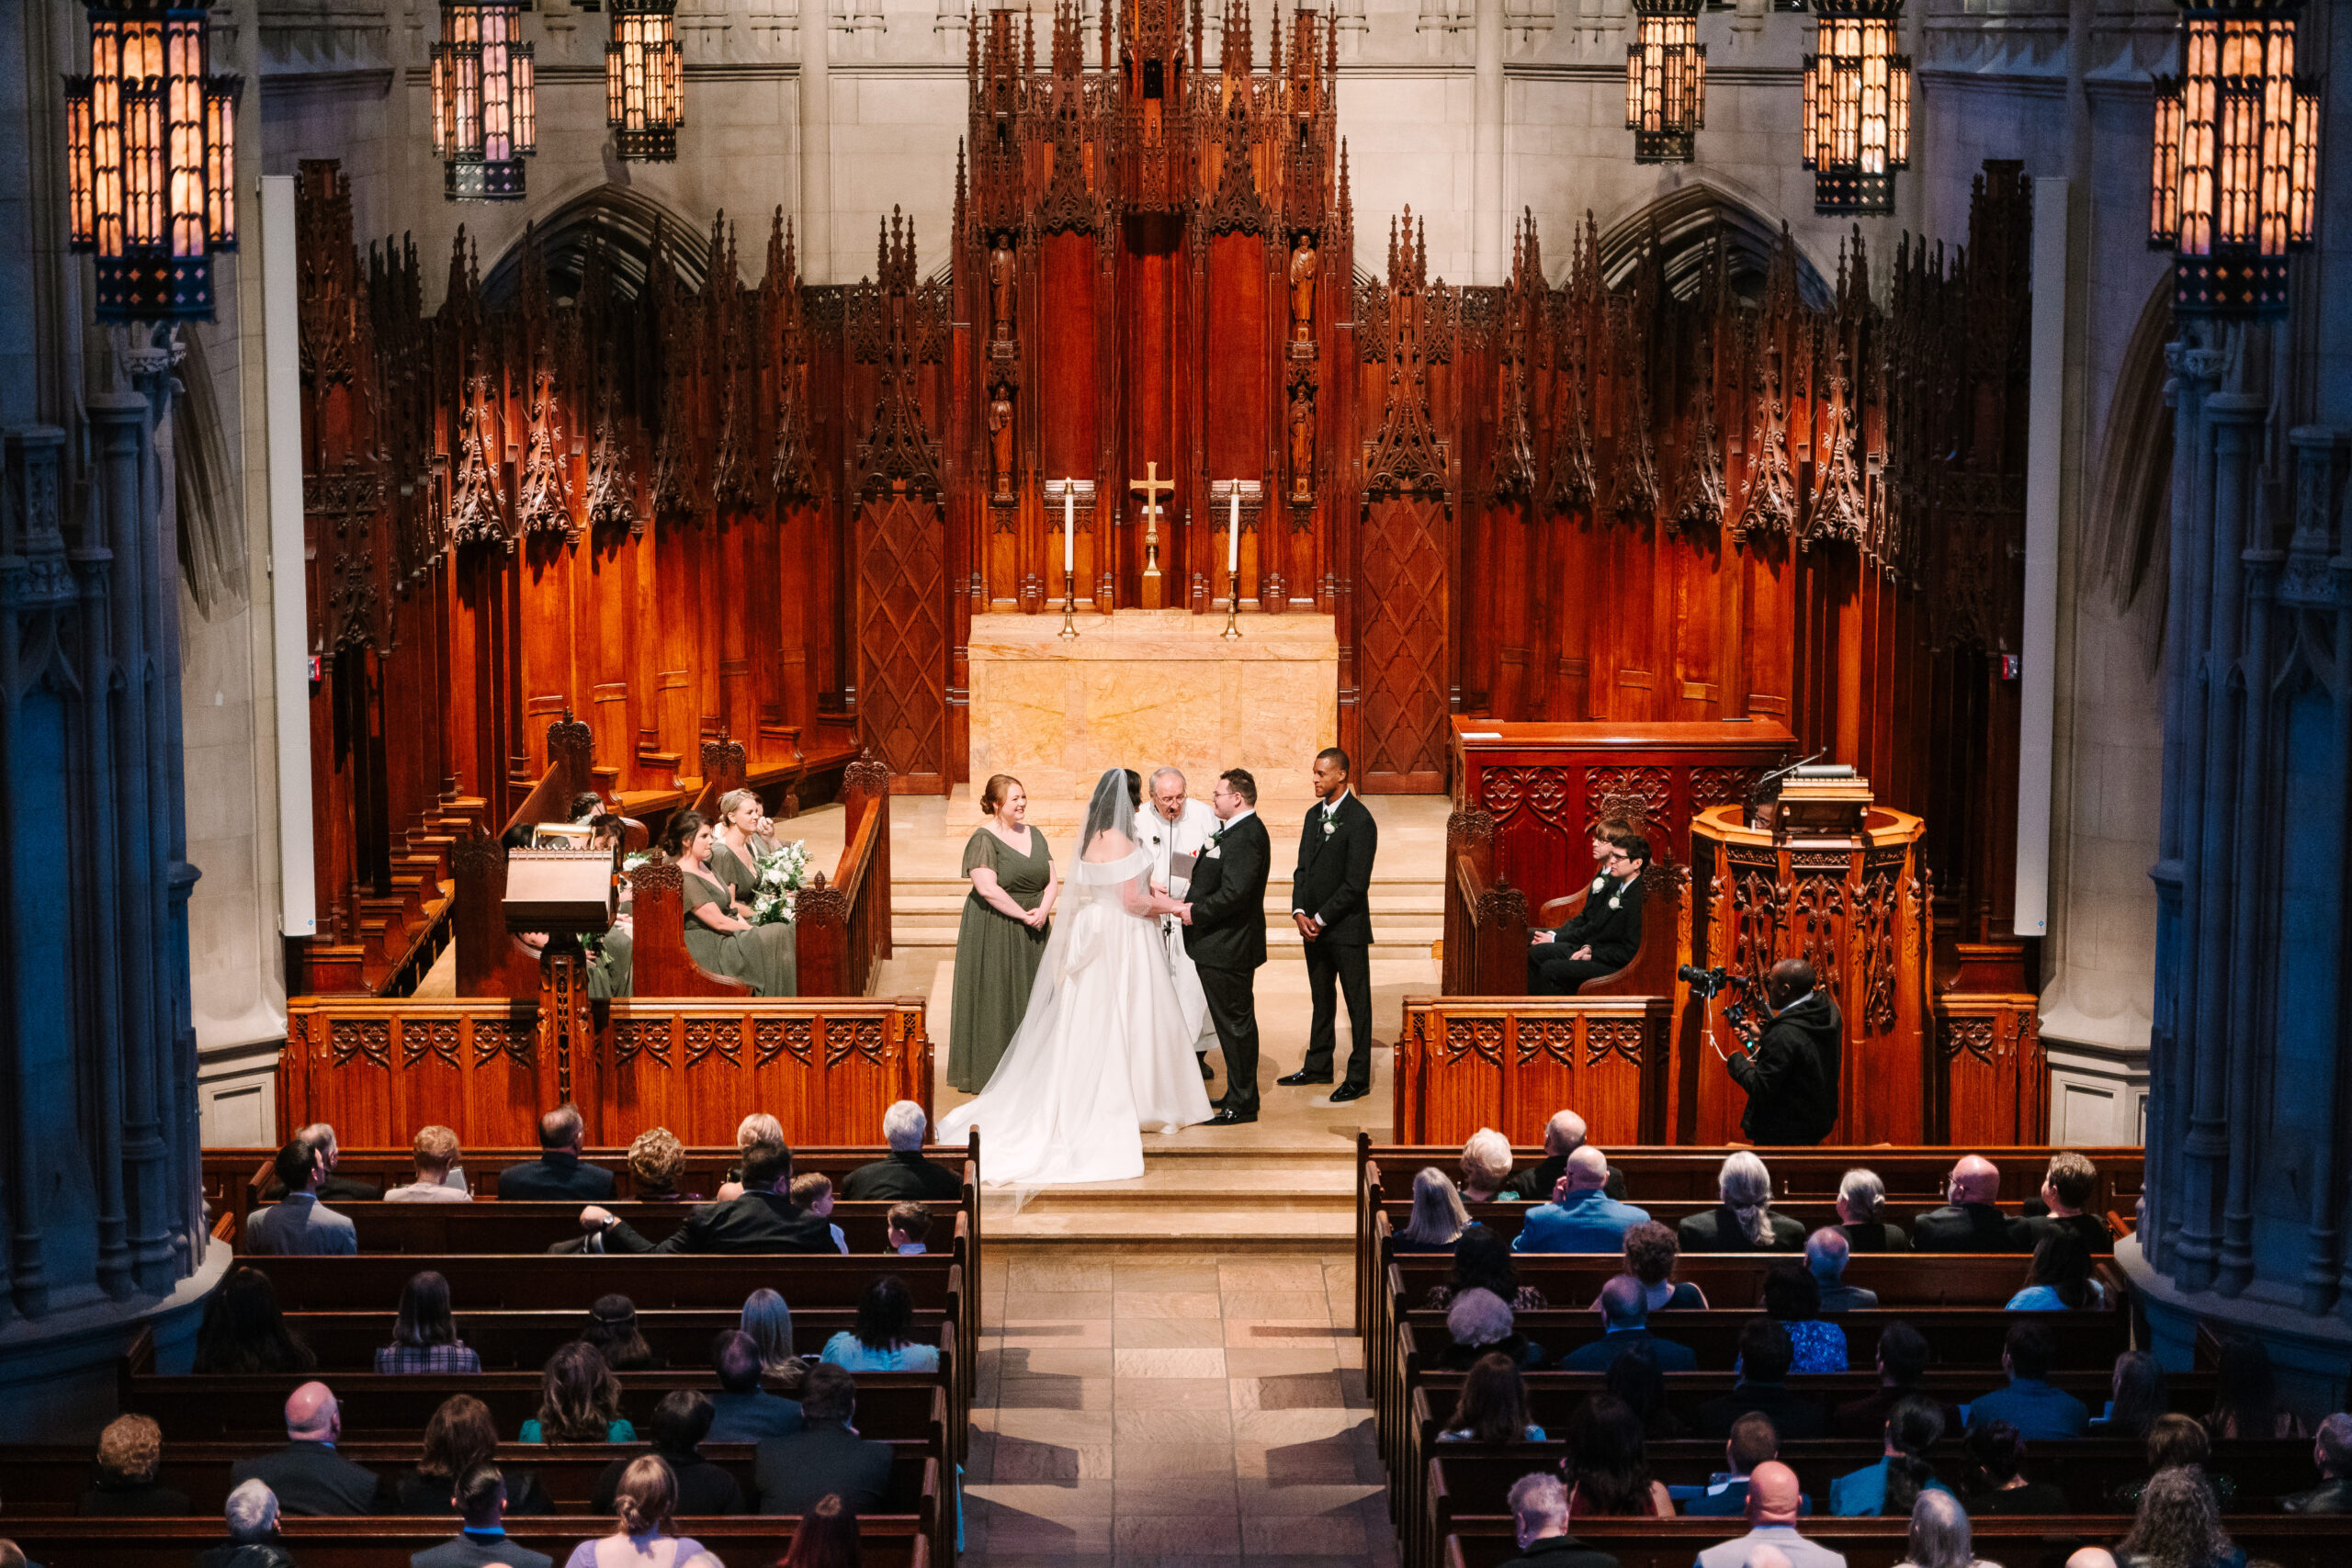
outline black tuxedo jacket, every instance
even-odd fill
[[[773,1192],[749,1192],[729,1201],[707,1204],[695,1211],[676,1231],[658,1244],[649,1243],[624,1220],[605,1231],[604,1243],[608,1252],[708,1253],[808,1253],[837,1256],[827,1220],[794,1206],[786,1196]]]
[[[1332,832],[1324,832],[1325,810],[1320,801],[1308,807],[1302,833],[1291,906],[1324,921],[1317,942],[1339,945],[1369,945],[1373,939],[1368,903],[1369,884],[1377,846],[1377,821],[1351,789],[1330,817]]]
[[[1254,812],[1225,827],[1214,851],[1204,849],[1193,870],[1188,892],[1193,919],[1184,929],[1184,947],[1198,967],[1251,971],[1266,963],[1264,899],[1271,866],[1270,839],[1262,819]]]
[[[1642,934],[1643,886],[1639,876],[1589,891],[1583,908],[1555,931],[1555,950],[1566,954],[1589,944],[1592,951],[1591,962],[1620,970],[1631,963],[1638,951]],[[1618,908],[1609,908],[1611,897],[1618,898]]]
[[[888,1444],[863,1438],[839,1422],[816,1423],[791,1436],[763,1441],[755,1449],[754,1473],[759,1513],[802,1515],[826,1494],[838,1494],[853,1513],[878,1513],[888,1501],[893,1467],[892,1451]]]
[[[372,1472],[342,1458],[332,1447],[322,1442],[297,1440],[276,1451],[237,1462],[232,1468],[232,1486],[254,1479],[262,1480],[276,1494],[282,1513],[291,1516],[356,1516],[379,1512],[379,1479]]]
[[[2039,1238],[2030,1234],[2022,1222],[2011,1220],[1990,1204],[1951,1204],[1917,1214],[1912,1229],[1916,1249],[1922,1251],[1969,1252],[2029,1251]]]
[[[616,1190],[614,1173],[603,1168],[583,1163],[570,1150],[546,1152],[539,1159],[505,1168],[497,1177],[496,1193],[499,1198],[518,1201],[594,1201],[614,1198]]]

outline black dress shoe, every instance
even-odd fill
[[[1339,1104],[1363,1098],[1370,1093],[1368,1087],[1343,1084],[1333,1090],[1328,1098],[1330,1103]]]
[[[1204,1056],[1199,1058],[1202,1077],[1205,1082],[1214,1078],[1214,1071],[1206,1061]]]
[[[1213,1110],[1221,1111],[1226,1107],[1227,1102],[1226,1095],[1218,1095],[1211,1100],[1210,1103]]]
[[[1330,1075],[1314,1076],[1302,1071],[1280,1077],[1276,1080],[1279,1085],[1291,1087],[1331,1084],[1335,1080]]]
[[[1222,1108],[1204,1125],[1223,1126],[1253,1123],[1259,1119],[1256,1112],[1240,1113],[1227,1108]]]

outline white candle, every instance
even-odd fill
[[[1234,481],[1229,495],[1228,561],[1229,594],[1233,606],[1238,609],[1238,562],[1239,491],[1238,481]]]
[[[1064,480],[1065,580],[1074,578],[1074,481]]]

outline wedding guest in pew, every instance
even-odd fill
[[[1589,1548],[1568,1531],[1569,1502],[1566,1487],[1556,1476],[1537,1473],[1523,1476],[1510,1489],[1509,1505],[1514,1518],[1515,1539],[1521,1554],[1499,1564],[1498,1568],[1618,1568],[1618,1559],[1611,1554]]]
[[[1435,1167],[1426,1167],[1415,1175],[1412,1213],[1406,1225],[1392,1236],[1391,1250],[1397,1253],[1450,1253],[1470,1220],[1454,1182]]]
[[[746,1162],[754,1149],[786,1150],[787,1145],[782,1124],[772,1113],[753,1111],[745,1115],[739,1123],[735,1139],[739,1151],[739,1160],[727,1173],[716,1194],[716,1201],[725,1202],[741,1196],[744,1190],[742,1180]]]
[[[1758,1410],[1771,1418],[1777,1430],[1788,1438],[1800,1439],[1821,1436],[1826,1421],[1818,1404],[1786,1386],[1794,1353],[1786,1325],[1769,1317],[1753,1319],[1744,1325],[1739,1338],[1739,1374],[1731,1393],[1703,1404],[1699,1414],[1700,1436],[1716,1439],[1727,1438],[1731,1426],[1742,1416]]]
[[[299,1135],[280,1148],[275,1159],[275,1173],[286,1192],[275,1204],[257,1208],[244,1220],[243,1247],[247,1253],[263,1256],[346,1256],[357,1252],[356,1228],[351,1219],[320,1203],[319,1189],[325,1178],[325,1168],[316,1148]]]
[[[893,1461],[888,1445],[861,1438],[854,1429],[855,1383],[850,1371],[829,1362],[809,1368],[800,1397],[803,1423],[800,1432],[759,1444],[755,1452],[754,1489],[759,1514],[805,1516],[820,1498],[835,1494],[851,1512],[861,1515],[880,1512],[887,1503]]]
[[[2064,1568],[2118,1568],[2114,1555],[2104,1547],[2086,1546],[2076,1550],[2065,1561]]]
[[[1875,1463],[1835,1479],[1830,1491],[1830,1512],[1837,1517],[1878,1517],[1907,1513],[1922,1490],[1949,1490],[1936,1476],[1927,1453],[1943,1438],[1946,1429],[1941,1411],[1932,1400],[1907,1398],[1895,1404],[1883,1431],[1883,1454]]]
[[[1511,1174],[1512,1156],[1509,1140],[1498,1131],[1481,1127],[1465,1141],[1459,1167],[1460,1174],[1459,1190],[1465,1203],[1493,1202],[1506,1196],[1503,1190]]]
[[[710,1359],[719,1384],[719,1392],[709,1400],[714,1413],[707,1439],[721,1442],[754,1442],[786,1436],[801,1427],[803,1416],[797,1402],[762,1390],[763,1369],[757,1343],[741,1330],[726,1330],[714,1338]]]
[[[2335,1515],[2352,1514],[2352,1414],[2332,1414],[2320,1424],[2314,1440],[2313,1461],[2323,1481],[2320,1486],[2280,1498],[2280,1506],[2288,1512]]]
[[[959,1171],[925,1156],[922,1149],[930,1126],[922,1106],[913,1100],[902,1100],[888,1105],[882,1117],[882,1134],[890,1152],[885,1158],[857,1167],[844,1177],[840,1189],[842,1198],[854,1201],[907,1199],[952,1204],[960,1201],[964,1179]]]
[[[1678,1227],[1679,1244],[1685,1252],[1795,1251],[1803,1247],[1805,1233],[1800,1222],[1771,1211],[1772,1181],[1764,1161],[1750,1150],[1738,1150],[1724,1159],[1718,1174],[1719,1203],[1714,1209],[1683,1217]]]
[[[1676,1281],[1671,1278],[1680,1250],[1675,1230],[1652,1220],[1628,1229],[1623,1243],[1625,1271],[1643,1285],[1648,1312],[1704,1310],[1708,1304],[1702,1291],[1692,1281]]]
[[[327,1202],[369,1201],[380,1196],[378,1188],[370,1182],[335,1174],[340,1153],[333,1125],[320,1122],[299,1128],[294,1136],[317,1151],[325,1174],[317,1190],[320,1200]],[[275,1202],[288,1190],[274,1168],[254,1195],[260,1202]]]
[[[747,1505],[734,1474],[701,1456],[699,1444],[715,1439],[712,1431],[715,1412],[712,1400],[699,1390],[676,1389],[664,1395],[653,1413],[649,1427],[652,1452],[669,1465],[677,1488],[676,1511],[690,1517],[742,1514]],[[616,1505],[619,1485],[633,1460],[625,1457],[609,1462],[593,1489],[590,1506],[593,1512],[610,1513]]]
[[[1696,1355],[1686,1346],[1653,1336],[1647,1325],[1648,1307],[1645,1288],[1638,1280],[1620,1274],[1605,1282],[1597,1303],[1607,1325],[1602,1337],[1578,1347],[1564,1355],[1558,1364],[1560,1371],[1604,1371],[1615,1359],[1637,1344],[1651,1348],[1661,1369],[1669,1371],[1696,1371]]]
[[[2226,1535],[2214,1495],[2196,1470],[2176,1468],[2160,1472],[2150,1480],[2140,1500],[2132,1529],[2116,1551],[2120,1568],[2245,1568],[2247,1554]]]
[[[804,1512],[779,1568],[860,1568],[858,1517],[838,1495],[827,1494]]]
[[[668,1360],[644,1338],[631,1297],[616,1292],[599,1296],[591,1306],[588,1321],[578,1337],[580,1342],[594,1348],[614,1372],[665,1370]]]
[[[1481,1357],[1467,1371],[1453,1414],[1438,1437],[1438,1441],[1496,1444],[1545,1441],[1545,1430],[1529,1418],[1525,1382],[1519,1365],[1508,1355],[1494,1353]]]
[[[2064,1440],[2085,1436],[2089,1416],[2079,1399],[2046,1381],[2055,1351],[2048,1333],[2030,1321],[2013,1322],[2006,1336],[2002,1365],[2008,1375],[2007,1385],[1971,1402],[1967,1414],[1970,1426],[1997,1420],[2008,1421],[2028,1439]]]
[[[820,1172],[807,1172],[795,1177],[788,1187],[788,1197],[796,1208],[824,1221],[833,1247],[837,1253],[846,1255],[849,1249],[845,1235],[841,1226],[831,1224],[830,1219],[834,1204],[833,1188],[831,1178]]]
[[[1806,1266],[1815,1286],[1821,1311],[1837,1313],[1877,1308],[1880,1300],[1873,1291],[1844,1284],[1843,1276],[1849,1260],[1850,1243],[1842,1227],[1821,1227],[1808,1235],[1805,1246]]]
[[[710,873],[729,888],[739,904],[748,906],[759,889],[758,860],[766,852],[759,843],[761,825],[766,819],[758,795],[750,790],[739,789],[725,793],[719,800],[710,854]]]
[[[411,1141],[415,1177],[412,1183],[388,1189],[382,1196],[386,1201],[471,1201],[471,1196],[458,1164],[461,1153],[458,1135],[448,1127],[435,1124],[421,1127]]]
[[[902,1279],[895,1275],[884,1275],[869,1281],[860,1293],[855,1328],[834,1333],[823,1348],[820,1359],[849,1371],[936,1371],[940,1363],[937,1345],[919,1342],[912,1337],[913,1312],[912,1297]]]
[[[2001,1252],[2028,1250],[2033,1243],[2025,1235],[2022,1222],[2009,1220],[1996,1208],[2000,1177],[1997,1167],[1973,1153],[1957,1161],[1947,1181],[1948,1204],[1916,1215],[1912,1229],[1915,1245],[1919,1251],[1951,1252]]]
[[[1844,1555],[1804,1538],[1796,1527],[1804,1496],[1794,1472],[1776,1460],[1758,1465],[1749,1477],[1746,1517],[1750,1529],[1745,1536],[1702,1549],[1697,1555],[1696,1568],[1763,1568],[1777,1556],[1782,1568],[1847,1568]]]
[[[227,1535],[225,1542],[198,1554],[195,1568],[296,1568],[296,1560],[281,1541],[278,1531],[281,1504],[269,1486],[256,1479],[240,1483],[228,1495],[223,1511]],[[20,1564],[25,1562],[20,1552],[15,1560]]]
[[[1646,1440],[1679,1440],[1690,1436],[1690,1425],[1669,1405],[1664,1376],[1654,1343],[1634,1344],[1612,1360],[1603,1377],[1604,1391],[1626,1403],[1641,1421]]]
[[[1567,1451],[1563,1461],[1563,1476],[1569,1483],[1569,1517],[1673,1517],[1675,1510],[1666,1487],[1650,1474],[1640,1417],[1622,1401],[1603,1393],[1583,1401],[1571,1415],[1566,1434]]]
[[[2093,1278],[2090,1256],[2078,1236],[2068,1230],[2045,1233],[2035,1246],[2025,1285],[2008,1299],[2005,1307],[2010,1311],[2106,1310],[2109,1304],[2105,1286]]]
[[[97,1446],[93,1483],[81,1496],[78,1511],[83,1517],[184,1517],[193,1512],[187,1494],[162,1484],[156,1480],[162,1455],[162,1432],[158,1422],[136,1414],[119,1416],[104,1427]]]
[[[613,1173],[599,1167],[582,1164],[581,1157],[584,1136],[584,1119],[575,1105],[564,1104],[546,1112],[540,1119],[538,1134],[542,1151],[538,1159],[511,1166],[497,1174],[497,1196],[509,1201],[590,1201],[613,1198],[617,1188]]]
[[[1789,1333],[1793,1352],[1792,1373],[1842,1372],[1849,1370],[1849,1351],[1843,1328],[1820,1319],[1821,1295],[1810,1271],[1792,1262],[1773,1266],[1766,1274],[1760,1302],[1768,1316],[1782,1324]]]
[[[741,905],[711,869],[712,835],[697,814],[690,810],[673,815],[664,830],[663,850],[684,874],[684,942],[692,961],[709,973],[750,982],[753,997],[786,998],[797,995],[795,931],[789,922],[756,925],[744,917],[749,902]]]
[[[1431,1287],[1423,1303],[1429,1310],[1447,1310],[1460,1292],[1475,1289],[1489,1291],[1517,1312],[1544,1311],[1549,1303],[1539,1289],[1518,1282],[1512,1252],[1508,1245],[1486,1225],[1474,1223],[1464,1229],[1454,1246],[1454,1267],[1450,1280]]]
[[[232,1269],[220,1289],[208,1301],[198,1329],[192,1371],[198,1373],[246,1374],[311,1371],[317,1359],[310,1347],[286,1325],[272,1280],[259,1269],[242,1264]]]
[[[2002,1420],[1969,1427],[1962,1443],[1970,1460],[1971,1483],[1967,1505],[1972,1515],[2006,1516],[2033,1516],[2064,1514],[2069,1511],[2065,1492],[2052,1482],[2031,1480],[2024,1471],[2028,1445],[2013,1426]]]
[[[600,1352],[591,1346],[575,1340],[558,1348],[544,1367],[541,1401],[537,1415],[522,1423],[518,1439],[525,1443],[575,1443],[626,1442],[637,1440],[633,1424],[620,1414],[621,1386]]]
[[[1927,1397],[1920,1388],[1932,1354],[1924,1336],[1907,1323],[1898,1321],[1887,1325],[1880,1333],[1876,1362],[1882,1386],[1871,1395],[1838,1405],[1830,1417],[1830,1435],[1848,1438],[1865,1438],[1880,1435],[1895,1404],[1907,1397]],[[1948,1431],[1960,1429],[1962,1424],[1957,1407],[1939,1400]]]
[[[2171,1469],[2188,1469],[2201,1476],[2213,1494],[2218,1510],[2226,1512],[2235,1504],[2238,1489],[2233,1477],[2211,1468],[2211,1438],[2204,1426],[2195,1418],[2174,1412],[2160,1416],[2151,1426],[2146,1441],[2146,1475],[2115,1484],[2109,1492],[2109,1501],[2120,1509],[2135,1511],[2151,1479]]]
[[[746,1297],[738,1326],[752,1339],[760,1353],[763,1386],[789,1398],[797,1394],[808,1366],[795,1351],[793,1324],[787,1302],[773,1289],[762,1287]]]
[[[744,1157],[742,1194],[696,1210],[673,1233],[658,1243],[648,1242],[627,1223],[594,1204],[582,1210],[579,1223],[589,1235],[589,1250],[616,1253],[699,1253],[720,1254],[786,1253],[838,1254],[828,1222],[794,1205],[788,1194],[792,1173],[789,1149],[780,1146],[757,1145]]]
[[[1910,1251],[1912,1240],[1900,1225],[1887,1222],[1884,1215],[1885,1190],[1882,1179],[1867,1168],[1857,1168],[1844,1172],[1836,1203],[1840,1223],[1838,1228],[1853,1252]]]
[[[1501,1353],[1521,1366],[1541,1366],[1542,1351],[1517,1330],[1512,1304],[1489,1290],[1472,1288],[1457,1291],[1447,1312],[1447,1327],[1451,1341],[1437,1363],[1445,1370],[1466,1371],[1488,1353]]]
[[[629,1461],[616,1489],[612,1510],[617,1525],[613,1534],[579,1543],[566,1562],[565,1568],[677,1568],[704,1549],[696,1540],[673,1535],[671,1529],[678,1503],[677,1483],[669,1465],[662,1458],[646,1453]]]
[[[512,1543],[504,1529],[507,1495],[503,1475],[495,1464],[482,1463],[470,1467],[458,1478],[452,1499],[463,1520],[459,1534],[449,1541],[411,1555],[411,1568],[491,1568],[501,1563],[507,1568],[552,1568],[552,1558]]]
[[[639,1201],[702,1202],[702,1194],[680,1191],[678,1184],[686,1166],[685,1149],[680,1140],[665,1127],[657,1126],[641,1131],[630,1145],[628,1158],[632,1177],[632,1198]]]
[[[2294,1412],[2278,1402],[2272,1364],[2267,1348],[2258,1339],[2241,1337],[2225,1341],[2217,1362],[2214,1401],[2203,1422],[2215,1441],[2267,1438],[2284,1438],[2303,1437],[2305,1428]]]
[[[2134,1350],[2120,1353],[2115,1360],[2108,1408],[2102,1416],[2091,1419],[2086,1427],[2090,1436],[2125,1438],[2134,1441],[2145,1441],[2154,1422],[2169,1410],[2168,1385],[2162,1365],[2151,1352]]]
[[[899,1256],[922,1256],[927,1254],[927,1238],[932,1229],[933,1218],[930,1210],[920,1201],[903,1201],[892,1205],[886,1217],[886,1244],[890,1251]]]
[[[0,1568],[40,1568],[40,1564],[29,1562],[21,1550],[14,1541],[0,1537]],[[290,1558],[287,1561],[290,1565]]]
[[[300,1516],[364,1515],[380,1511],[382,1487],[376,1474],[342,1458],[334,1450],[341,1432],[339,1405],[330,1388],[321,1382],[307,1382],[295,1389],[285,1404],[286,1448],[235,1463],[232,1482],[260,1481],[276,1495],[277,1506],[286,1513]]]
[[[2085,1156],[2073,1150],[2059,1150],[2052,1156],[2040,1190],[2041,1214],[2030,1214],[2020,1224],[2025,1236],[2034,1242],[2052,1233],[2071,1233],[2081,1241],[2086,1253],[2096,1256],[2112,1251],[2114,1238],[2112,1227],[2104,1216],[2085,1211],[2097,1195],[2098,1174],[2095,1164]]]
[[[492,1462],[500,1438],[488,1405],[472,1395],[458,1394],[444,1401],[425,1426],[418,1464],[407,1472],[385,1482],[390,1510],[403,1515],[441,1515],[456,1510],[459,1482],[471,1472]],[[534,1472],[508,1470],[502,1475],[505,1496],[503,1510],[508,1516],[546,1515],[555,1510]]]
[[[1734,1423],[1724,1451],[1728,1471],[1713,1475],[1702,1488],[1668,1488],[1681,1503],[1681,1513],[1687,1517],[1737,1517],[1746,1512],[1749,1478],[1757,1467],[1778,1458],[1779,1435],[1770,1419],[1760,1413],[1750,1413]],[[1798,1512],[1801,1517],[1811,1514],[1810,1498],[1800,1495]],[[1686,1489],[1692,1494],[1686,1500],[1678,1495]]]
[[[1549,1200],[1566,1169],[1567,1159],[1587,1140],[1587,1122],[1574,1111],[1564,1109],[1555,1113],[1547,1122],[1543,1142],[1545,1157],[1535,1165],[1517,1173],[1503,1186],[1502,1197],[1539,1202]],[[1603,1191],[1611,1199],[1623,1201],[1627,1195],[1623,1170],[1611,1168]]]
[[[479,1355],[458,1339],[451,1309],[451,1292],[445,1275],[427,1269],[413,1276],[404,1286],[395,1322],[393,1344],[377,1349],[373,1363],[378,1373],[474,1374],[481,1372]]]
[[[1563,1175],[1549,1201],[1528,1211],[1511,1249],[1523,1253],[1608,1252],[1621,1250],[1627,1230],[1650,1219],[1647,1211],[1610,1199],[1604,1190],[1610,1170],[1603,1152],[1588,1143],[1569,1155]]]
[[[1949,1493],[1929,1490],[1920,1493],[1911,1509],[1905,1557],[1895,1568],[2000,1568],[1976,1558],[1973,1549],[1973,1532],[1968,1511]]]

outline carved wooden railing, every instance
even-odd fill
[[[796,907],[797,964],[799,991],[808,996],[863,996],[870,983],[874,960],[890,955],[890,928],[889,769],[868,751],[844,769],[841,795],[845,813],[843,852],[830,881],[820,872],[812,886],[800,891]]]
[[[1516,1143],[1537,1141],[1549,1116],[1566,1105],[1585,1116],[1592,1141],[1602,1145],[1658,1141],[1669,1061],[1669,999],[1664,997],[1533,998],[1493,995],[1405,998],[1393,1079],[1393,1134],[1400,1142],[1458,1145],[1480,1127],[1498,1128]]]

